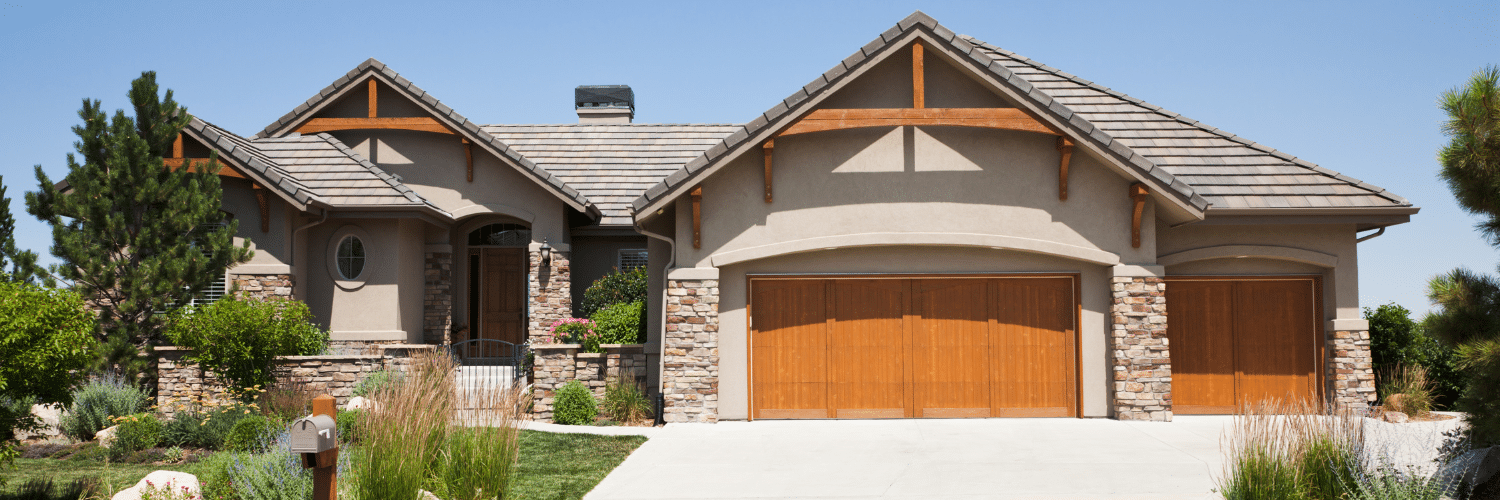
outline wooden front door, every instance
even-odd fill
[[[523,248],[482,248],[477,250],[479,254],[478,315],[476,323],[479,327],[475,338],[500,340],[514,344],[519,344],[525,341],[526,310],[525,295],[526,255]],[[509,355],[496,352],[484,354],[498,356]]]
[[[1076,406],[1076,297],[1073,276],[1047,277],[858,278],[754,279],[751,284],[751,401],[753,418],[953,418],[1001,416],[1072,416]]]
[[[1168,330],[1173,380],[1174,412],[1181,414],[1232,414],[1238,406],[1268,399],[1315,399],[1319,393],[1317,372],[1322,330],[1318,320],[1318,279],[1311,277],[1238,278],[1171,278],[1167,286]]]

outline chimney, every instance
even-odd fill
[[[626,85],[604,85],[600,86],[580,86],[575,89],[575,108],[579,117],[579,124],[628,124],[632,122],[634,111],[634,98],[632,89]]]

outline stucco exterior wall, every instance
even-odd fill
[[[1000,250],[951,247],[872,247],[811,252],[749,262],[721,268],[719,278],[719,419],[745,419],[748,415],[748,353],[749,332],[747,327],[748,275],[770,273],[920,273],[941,274],[964,273],[1078,273],[1081,279],[1080,345],[1083,363],[1079,368],[1084,416],[1099,417],[1108,416],[1107,393],[1110,360],[1106,351],[1106,325],[1110,302],[1110,270],[1105,266],[1028,253]]]
[[[1359,304],[1357,243],[1354,224],[1242,225],[1212,225],[1199,223],[1172,228],[1158,227],[1157,253],[1165,260],[1167,275],[1247,275],[1314,274],[1323,276],[1323,320],[1362,318]],[[1198,255],[1224,255],[1220,257],[1176,263],[1174,257],[1193,250],[1199,250]]]
[[[305,300],[319,322],[330,330],[332,339],[338,341],[396,341],[418,343],[422,341],[424,258],[423,232],[425,223],[415,219],[333,219],[305,231],[307,244],[304,266],[298,266],[308,278],[298,284],[307,290]],[[340,280],[331,258],[332,252],[346,233],[362,238],[367,255],[364,269],[358,281]]]
[[[596,280],[611,272],[617,268],[619,251],[627,249],[648,249],[645,236],[626,237],[610,236],[575,236],[572,240],[572,287],[571,292],[573,305],[581,305],[585,290]]]
[[[255,254],[250,261],[237,267],[231,273],[256,274],[286,274],[291,261],[289,239],[290,226],[288,206],[285,201],[273,193],[266,192],[270,231],[262,232],[260,208],[250,183],[237,179],[223,178],[222,209],[233,215],[239,226],[233,242],[238,246],[250,239]]]

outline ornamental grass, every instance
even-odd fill
[[[1292,499],[1322,500],[1346,498],[1355,491],[1355,475],[1361,469],[1360,462],[1363,455],[1363,424],[1359,416],[1345,410],[1337,410],[1306,400],[1283,401],[1272,399],[1241,406],[1223,439],[1227,457],[1224,472],[1219,480],[1219,491],[1229,500]]]

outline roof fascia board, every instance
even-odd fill
[[[963,64],[994,92],[999,92],[1051,127],[1069,134],[1077,146],[1082,146],[1094,156],[1116,167],[1122,174],[1152,186],[1152,196],[1173,206],[1183,215],[1177,222],[1203,220],[1204,212],[1175,196],[1163,194],[1172,191],[1155,178],[1143,174],[1101,149],[1092,137],[1082,133],[1070,122],[1057,120],[1051,113],[1038,109],[1032,99],[1017,94],[1010,84],[1001,82],[987,69],[975,70],[972,57],[959,57],[951,43],[934,38],[925,25],[917,24],[907,32],[896,37],[856,63],[855,67],[837,76],[838,82],[822,82],[827,86],[817,91],[818,95],[795,104],[797,109],[776,118],[771,126],[766,126],[710,162],[705,171],[697,175],[699,182],[738,159],[772,137],[783,128],[807,115],[825,100],[887,59],[898,50],[909,46],[919,39],[940,50],[945,61],[951,64],[959,60],[970,61]],[[634,214],[637,221],[645,221],[698,183],[682,183],[670,188],[658,198],[649,202]],[[814,81],[825,80],[829,73],[825,73]]]
[[[1384,226],[1402,224],[1410,221],[1410,215],[1394,214],[1368,214],[1366,215],[1253,215],[1231,216],[1212,216],[1200,221],[1189,224],[1192,225],[1270,225],[1293,224],[1372,224]]]
[[[448,227],[454,221],[436,216],[428,209],[411,206],[395,206],[391,207],[371,206],[360,206],[352,209],[337,209],[328,211],[328,217],[332,219],[387,219],[418,218],[439,227]]]
[[[551,185],[539,177],[544,174],[550,176],[550,172],[538,168],[539,172],[528,168],[492,146],[491,142],[499,140],[479,128],[479,124],[466,119],[461,123],[451,117],[458,114],[452,111],[447,115],[440,114],[406,87],[397,83],[372,66],[363,70],[363,74],[350,79],[344,87],[325,96],[317,103],[290,121],[283,124],[271,133],[261,132],[257,137],[281,137],[310,120],[318,113],[356,89],[361,89],[369,79],[374,79],[384,84],[458,134],[518,171],[544,189],[552,193],[577,211],[597,214],[598,209],[591,204],[582,203],[568,194],[569,188]],[[520,152],[515,152],[517,158],[521,157]]]
[[[1228,209],[1211,209],[1206,213],[1211,218],[1234,216],[1316,216],[1339,215],[1414,215],[1420,211],[1420,207],[1379,207],[1375,208],[1250,208]]]
[[[183,128],[182,132],[187,134],[217,153],[218,160],[234,168],[249,177],[256,183],[273,192],[293,207],[301,211],[308,211],[310,207],[320,201],[318,197],[309,193],[309,199],[307,203],[302,203],[278,187],[277,183],[272,182],[261,172],[246,165],[217,145],[216,141],[211,141],[190,125]]]

